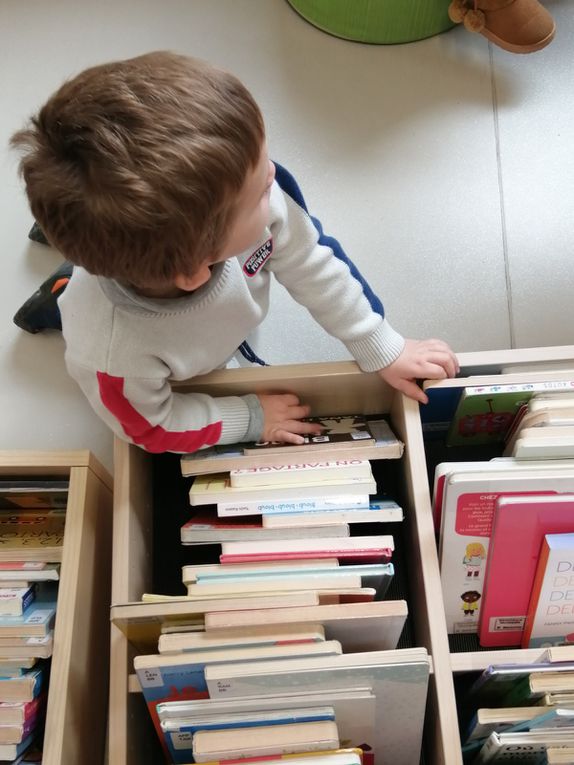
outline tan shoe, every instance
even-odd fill
[[[450,19],[456,23],[462,23],[470,31],[479,33],[503,49],[513,53],[528,53],[540,50],[551,42],[555,34],[555,23],[549,12],[536,0],[452,0],[448,10]]]

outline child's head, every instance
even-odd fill
[[[206,263],[234,254],[229,237],[237,228],[242,208],[257,191],[258,178],[269,175],[261,113],[248,91],[234,76],[195,59],[164,51],[90,68],[63,85],[32,120],[29,128],[16,134],[11,141],[24,152],[20,165],[32,212],[50,242],[70,260],[92,272],[141,287],[160,287],[173,285],[177,276],[191,276]]]

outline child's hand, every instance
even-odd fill
[[[410,397],[422,403],[428,403],[428,398],[421,388],[416,383],[416,379],[442,379],[456,376],[459,370],[459,366],[456,356],[447,344],[440,340],[432,339],[421,341],[407,339],[403,350],[399,357],[389,366],[379,371],[379,375],[390,385]]]
[[[302,418],[308,417],[310,413],[310,406],[300,405],[298,397],[293,394],[258,394],[264,416],[264,427],[261,440],[298,444],[304,444],[303,434],[311,434],[316,435],[322,433],[322,428],[316,424],[301,422]]]

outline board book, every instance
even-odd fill
[[[220,556],[220,562],[225,564],[230,563],[250,562],[270,560],[283,560],[327,557],[341,559],[351,562],[356,559],[360,561],[366,559],[375,562],[388,562],[394,549],[394,543],[392,535],[378,535],[380,536],[353,537],[334,539],[325,538],[308,540],[304,539],[257,542],[231,542],[222,544],[222,552]]]
[[[240,504],[246,502],[271,502],[276,504],[293,500],[305,500],[309,498],[320,499],[332,496],[337,497],[375,494],[377,490],[375,481],[371,478],[355,478],[323,480],[314,485],[310,484],[301,487],[295,486],[284,486],[279,493],[274,487],[244,488],[232,488],[228,474],[223,473],[196,477],[189,491],[190,502],[191,506],[208,504],[231,503]]]
[[[553,534],[574,531],[574,494],[562,494],[550,496],[501,496],[496,500],[479,627],[479,638],[482,646],[509,646],[521,644],[538,559],[545,533]]]
[[[339,523],[333,520],[328,526],[314,526],[308,527],[303,531],[297,527],[284,529],[267,527],[263,526],[260,518],[255,519],[238,517],[221,518],[213,511],[207,511],[195,513],[192,518],[181,527],[180,536],[182,544],[195,544],[218,543],[226,541],[252,541],[268,539],[278,539],[308,537],[320,537],[324,536],[339,537],[349,536],[349,526],[345,523]],[[326,527],[330,531],[326,535]]]
[[[428,657],[421,648],[417,659],[410,651],[403,655],[401,651],[377,651],[311,660],[299,660],[288,666],[280,667],[278,662],[241,664],[206,668],[206,680],[210,693],[214,698],[223,693],[227,697],[256,696],[263,692],[289,690],[325,690],[361,684],[370,686],[376,698],[374,737],[372,741],[351,741],[356,746],[367,744],[378,765],[410,765],[419,761],[429,672]],[[341,726],[338,733],[344,741],[351,733]]]
[[[354,652],[391,649],[396,647],[408,613],[406,601],[377,601],[369,603],[356,603],[332,605],[305,606],[294,608],[252,611],[222,612],[212,611],[205,616],[205,631],[242,627],[259,624],[272,625],[320,623],[324,626],[326,639],[337,640],[342,644],[344,652]]]
[[[403,521],[404,516],[402,508],[395,502],[391,500],[372,500],[367,509],[335,509],[324,511],[311,511],[271,514],[263,514],[262,519],[263,528],[286,529],[293,527],[310,528],[318,526],[328,526],[334,523],[343,523],[347,524],[382,522],[386,523]]]
[[[220,650],[244,647],[261,647],[283,645],[291,645],[295,646],[325,642],[324,628],[320,625],[308,625],[307,628],[297,625],[286,625],[282,627],[263,627],[258,630],[250,629],[239,629],[230,631],[230,634],[225,634],[223,630],[213,633],[202,632],[194,633],[170,633],[161,635],[158,644],[158,650],[160,654],[177,654],[187,652],[200,652],[206,650]]]
[[[312,484],[324,479],[328,480],[334,478],[372,478],[372,470],[368,460],[353,459],[355,460],[317,460],[310,462],[293,462],[275,466],[265,466],[250,468],[238,468],[230,471],[230,485],[235,488],[246,487],[298,485]]]
[[[522,637],[522,647],[534,647],[551,644],[561,644],[574,641],[574,533],[549,533],[544,536],[537,565],[527,611],[525,627]],[[574,501],[571,508],[573,518],[571,528],[574,528]]]
[[[439,552],[442,585],[448,633],[477,633],[484,588],[485,569],[488,561],[489,547],[496,500],[502,495],[549,494],[574,491],[574,468],[553,469],[534,469],[525,472],[509,470],[503,471],[485,469],[484,473],[461,473],[448,477],[445,486]]]
[[[307,447],[320,447],[321,451],[336,448],[344,444],[347,447],[360,447],[363,443],[375,444],[375,439],[371,432],[367,419],[361,415],[339,415],[327,417],[313,417],[305,418],[301,421],[320,426],[322,432],[318,435],[305,435],[303,444],[297,445],[273,442],[259,442],[243,445],[244,454],[251,454],[261,452],[283,454],[295,453]]]
[[[287,561],[271,562],[244,563],[232,564],[209,564],[187,565],[182,568],[182,580],[185,585],[194,583],[198,577],[206,574],[227,576],[245,573],[263,573],[268,572],[285,573],[303,570],[299,562]],[[334,568],[339,566],[337,558],[311,559],[305,561],[304,570],[311,571]]]

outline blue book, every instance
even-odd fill
[[[198,731],[248,728],[275,725],[324,721],[335,721],[335,714],[333,708],[324,708],[254,712],[225,716],[218,720],[206,718],[188,719],[184,718],[167,720],[161,724],[166,743],[174,763],[181,765],[194,762],[193,755],[193,736]]]
[[[0,637],[45,637],[54,624],[56,612],[56,603],[48,601],[36,600],[29,605],[21,616],[0,616]]]

